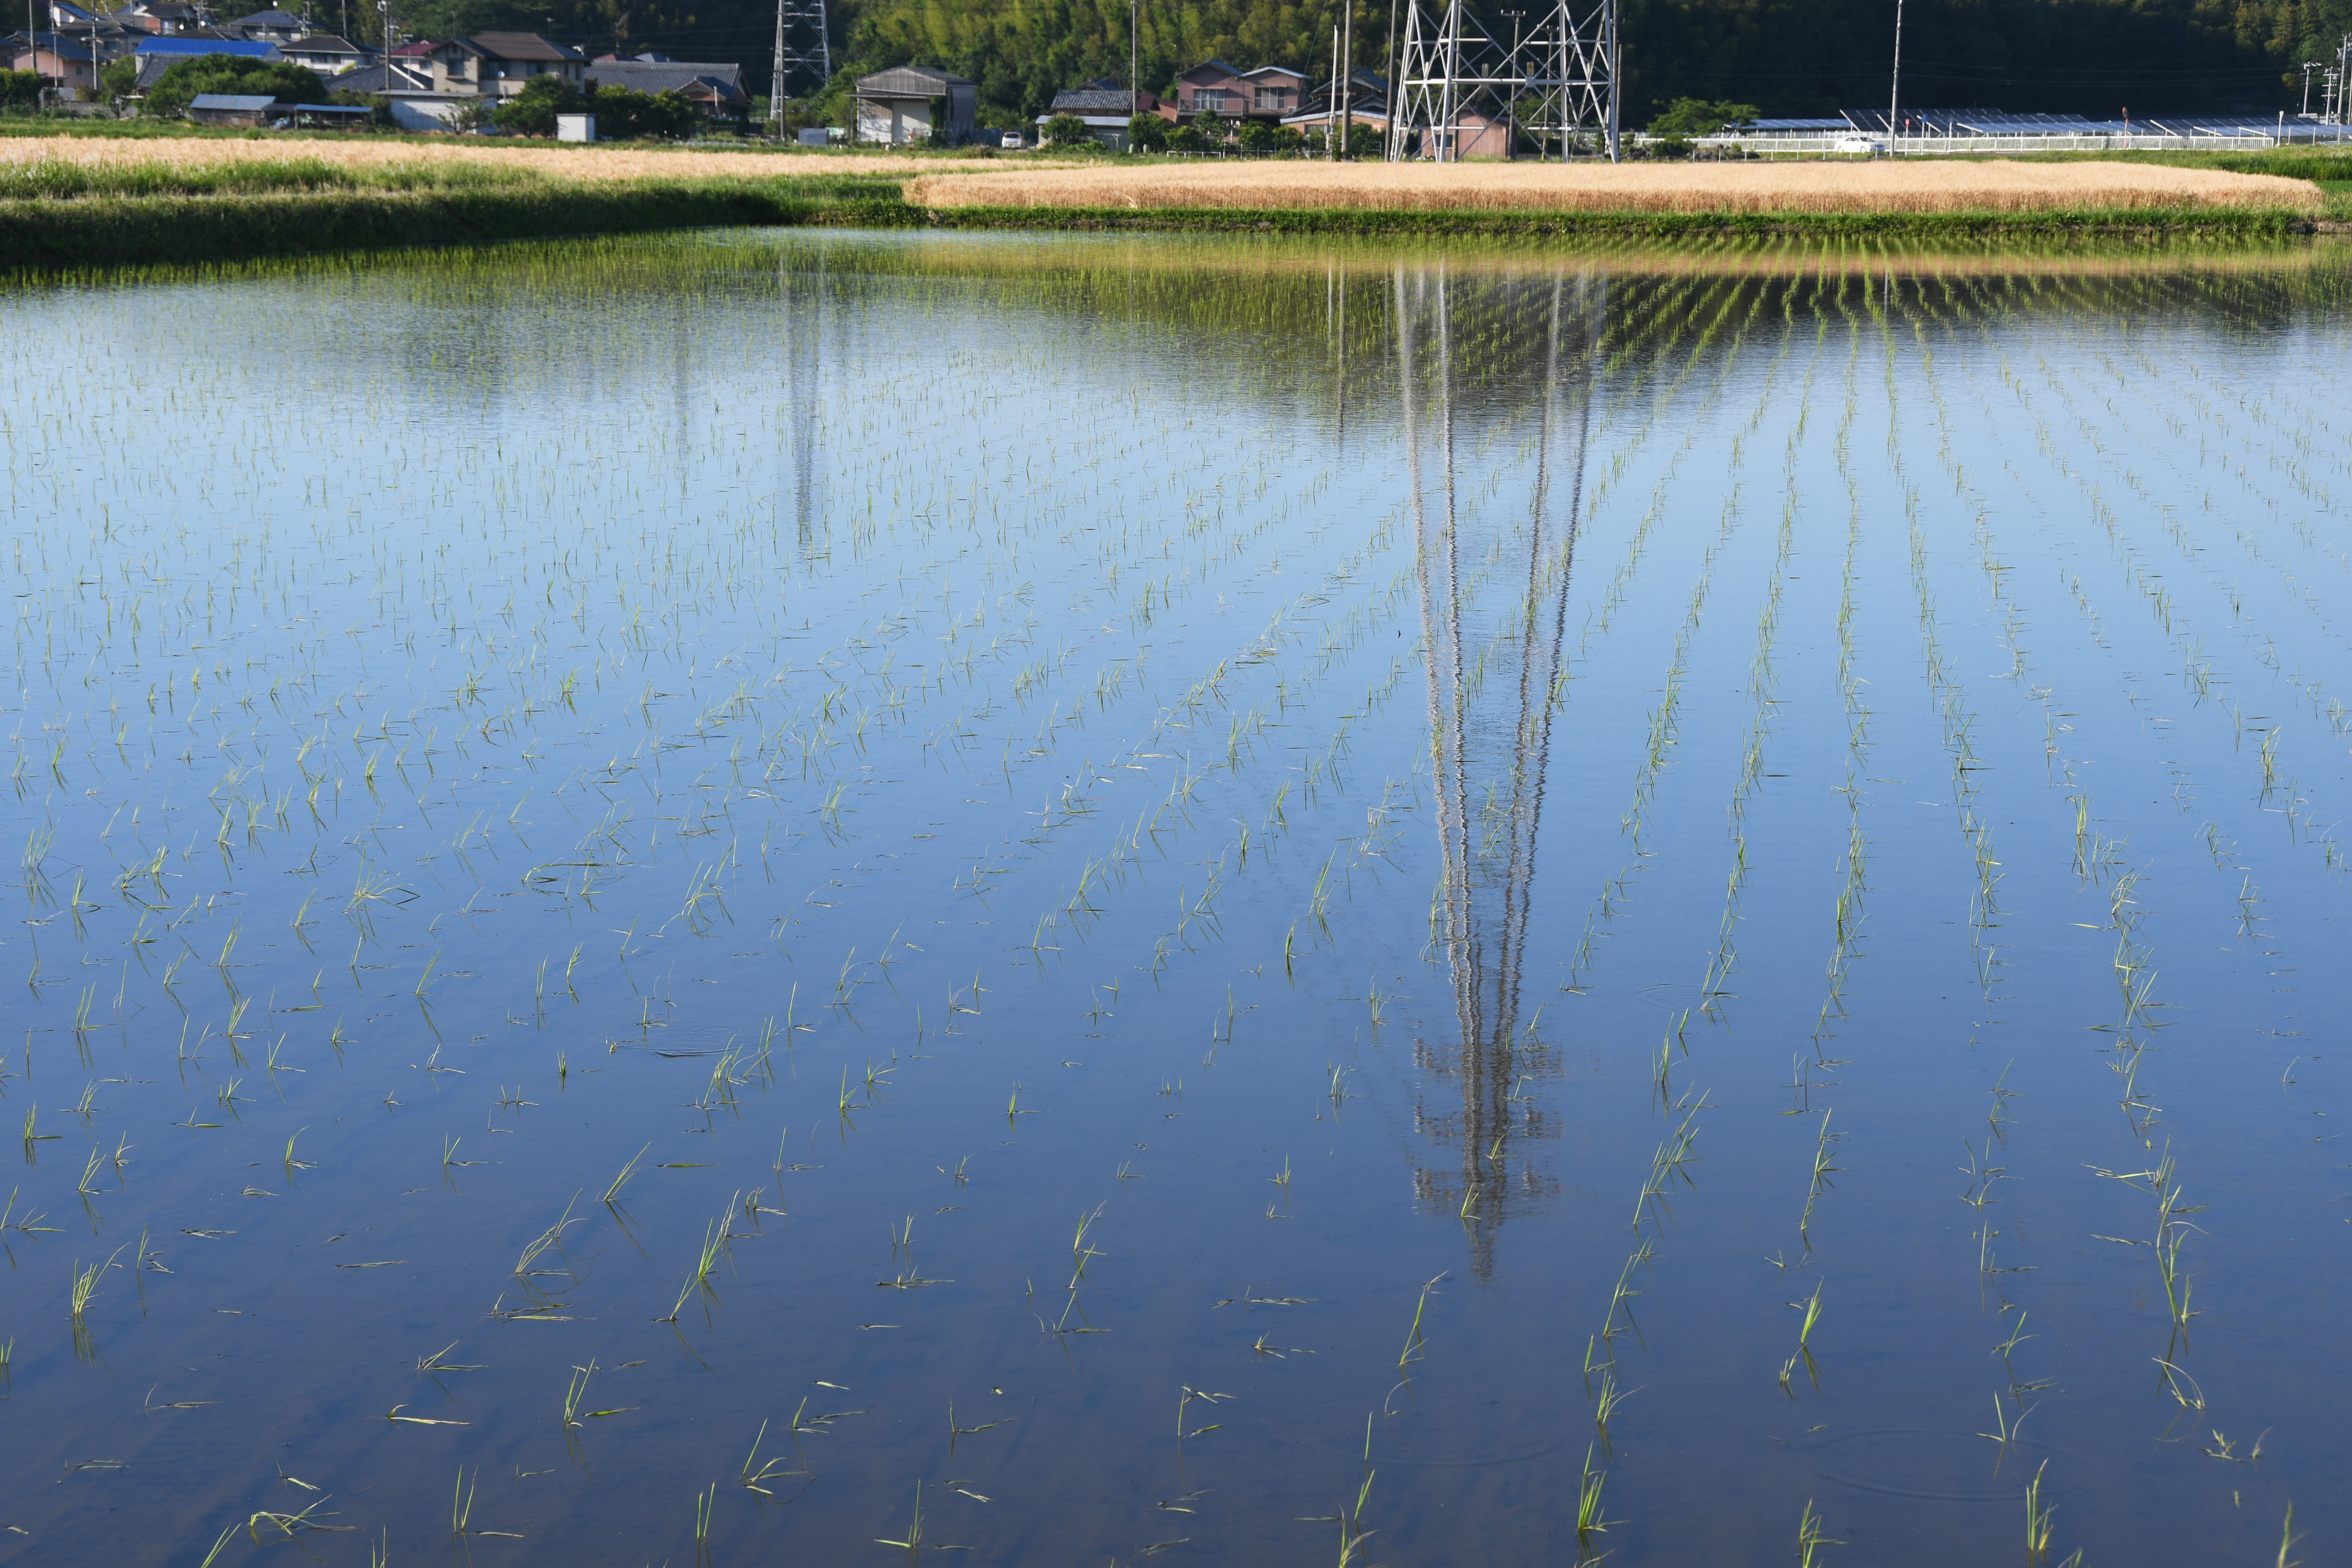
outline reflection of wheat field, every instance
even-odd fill
[[[1393,210],[1551,210],[1748,213],[2014,213],[2093,208],[2246,208],[2317,211],[2324,198],[2307,181],[2147,164],[1922,161],[1897,163],[1687,164],[1335,164],[1302,162],[1192,164],[920,175],[907,183],[908,200],[929,208],[1015,205],[1080,208],[1344,208]]]

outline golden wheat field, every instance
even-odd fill
[[[1336,164],[1305,162],[1214,163],[919,174],[905,186],[908,202],[932,208],[1012,205],[1080,208],[1346,208],[1383,210],[1544,210],[1842,214],[1846,213],[2025,212],[2100,207],[2319,209],[2324,198],[2315,184],[2297,179],[2122,163],[1926,162],[1685,164]]]
[[[313,160],[355,170],[457,164],[514,170],[573,180],[670,179],[797,174],[871,174],[969,166],[965,161],[875,155],[628,150],[540,142],[524,145],[485,144],[481,142],[266,138],[244,139],[183,137],[136,139],[56,136],[0,139],[0,170],[47,163],[101,168],[165,167],[187,171],[255,161]]]

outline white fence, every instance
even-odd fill
[[[1895,155],[2146,151],[2254,152],[2284,145],[2346,145],[2339,134],[2316,135],[2290,127],[2284,137],[2274,133],[2207,134],[2043,134],[1933,137],[1906,135],[1895,140]],[[1861,133],[1848,132],[1842,135],[1723,135],[1696,139],[1696,146],[1740,150],[1763,155],[1821,155],[1839,153],[1839,142],[1851,140]],[[1874,137],[1873,144],[1883,145],[1883,137]]]

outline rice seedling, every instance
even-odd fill
[[[814,236],[536,250],[188,282],[184,299],[272,293],[270,381],[198,309],[140,315],[141,364],[0,435],[33,521],[18,532],[16,832],[52,834],[28,900],[22,1103],[71,1104],[89,1203],[120,1131],[170,1101],[168,1181],[109,1193],[104,1219],[139,1236],[140,1304],[166,1328],[184,1287],[145,1239],[169,1226],[268,1293],[279,1336],[343,1332],[364,1356],[375,1320],[442,1323],[437,1417],[389,1415],[417,1442],[499,1435],[576,1365],[562,1406],[569,1445],[622,1394],[637,1408],[755,1426],[738,1480],[763,1506],[859,1414],[802,1404],[776,1458],[727,1339],[688,1343],[679,1320],[733,1268],[822,1387],[949,1407],[950,1451],[1017,1418],[1024,1451],[1049,1463],[1076,1438],[1055,1402],[930,1373],[874,1348],[953,1335],[1069,1247],[1040,1336],[1088,1366],[1087,1475],[1166,1459],[1137,1300],[1181,1308],[1209,1255],[1279,1285],[1208,1308],[1217,1353],[1258,1373],[1248,1405],[1180,1384],[1177,1441],[1198,1459],[1246,1421],[1313,1421],[1289,1373],[1397,1304],[1330,1286],[1371,1226],[1429,1265],[1398,1371],[1370,1430],[1360,1490],[1315,1521],[1356,1562],[1462,1552],[1442,1466],[1435,1490],[1375,1533],[1370,1431],[1442,1449],[1523,1342],[1533,1258],[1597,1215],[1586,1195],[1636,1188],[1602,1320],[1586,1321],[1593,1433],[1580,1486],[1504,1524],[1495,1551],[1579,1521],[1583,1560],[1632,1528],[1602,1514],[1602,1468],[1663,1521],[1721,1505],[1654,1455],[1677,1444],[1708,1474],[1722,1438],[1686,1412],[1627,1400],[1691,1353],[1688,1329],[1741,1364],[1825,1371],[1901,1333],[1931,1378],[1975,1376],[1990,1345],[2001,1465],[2031,1452],[2016,1431],[2044,1389],[2129,1387],[2130,1358],[2164,1351],[2148,1390],[2201,1453],[2250,1465],[2179,1332],[2221,1288],[2258,1325],[2270,1286],[2200,1270],[2192,1185],[2213,1202],[2253,1189],[2241,1132],[2244,1060],[2298,1113],[2326,1109],[2334,1057],[2288,1013],[2318,1005],[2325,967],[2300,953],[2344,872],[2326,837],[2338,784],[2309,763],[2351,727],[2328,616],[2347,563],[2332,537],[2351,484],[2326,400],[2285,398],[2248,367],[2324,340],[2339,306],[2309,261],[1726,246],[1539,256],[1250,243]],[[1060,1552],[1090,1541],[1013,1488],[927,1477],[922,1517],[862,1461],[795,1502],[793,1539],[817,1554],[939,1547],[943,1518],[983,1506]],[[524,1027],[558,1037],[558,1109],[505,1068],[469,1152],[444,1122],[443,1170],[476,1178],[415,1192],[413,1133],[381,1136]],[[597,1356],[453,1363],[452,1270],[517,1276],[500,1323],[601,1321]],[[546,341],[500,360],[501,425],[462,378],[400,395],[352,326],[380,321],[446,380],[448,322],[524,320]],[[2146,1486],[2093,1457],[2082,1481],[2126,1494],[2109,1554],[2224,1554],[2236,1510]],[[1974,1272],[1990,1333],[1896,1323],[1857,1261],[1898,1228],[1919,1284]],[[1205,395],[1080,400],[1049,419],[1005,417],[1084,350],[1091,386],[1177,342]],[[68,325],[93,342],[121,329],[72,291],[26,289],[20,358]],[[27,1171],[0,1232],[28,1266],[71,1163]],[[1888,1139],[1963,1141],[1969,1225],[1924,1226],[1951,1191]],[[679,1284],[670,1237],[695,1205],[707,1217],[661,1329],[588,1303]],[[2165,1300],[2175,1344],[2081,1334],[2082,1309]],[[640,1466],[597,1476],[610,1516],[685,1521]],[[1255,1494],[1200,1476],[1162,1506],[1280,1528]],[[838,1149],[791,1157],[788,1125],[836,1067]],[[2079,1061],[2000,1038],[2080,1039],[2112,1068],[2126,1115],[2079,1093]],[[2261,1182],[2322,1183],[2327,1144],[2272,1141]],[[258,1418],[305,1452],[316,1432],[309,1357],[293,1352],[294,1413]],[[1443,1344],[1426,1301],[1453,1268],[1477,1277]],[[2164,1049],[2230,1026],[2277,1030],[2258,1053]],[[44,1047],[69,1037],[87,1090],[39,1089]],[[1724,1431],[1784,1402],[1762,1379],[1736,1379]],[[1534,1430],[1507,1400],[1481,1407],[1496,1452]],[[378,1484],[437,1521],[437,1471]],[[1098,1185],[1150,1201],[1118,1247]],[[702,345],[781,344],[746,382]],[[556,1555],[595,1553],[562,1510],[534,1538]],[[764,1507],[729,1516],[745,1551],[787,1527]],[[1004,1113],[1006,1169],[955,1118]],[[243,1237],[192,1207],[257,1195]],[[224,1015],[184,984],[188,954],[222,975]],[[431,1055],[385,1049],[413,996]],[[110,1407],[37,1424],[36,1458]],[[1736,1079],[1701,1164],[1705,1082]],[[1675,1239],[1740,1234],[1776,1268]],[[1776,1055],[1739,1048],[1796,1022],[1783,1100]],[[254,1327],[253,1301],[224,1298],[207,1339]],[[232,1496],[247,1479],[192,1459],[189,1486]],[[353,934],[343,966],[316,946],[341,907]],[[201,396],[154,368],[190,344]],[[698,1492],[698,1555],[714,1548],[715,1489]],[[1176,1009],[1122,999],[1129,963]],[[342,380],[316,378],[305,347],[331,340]],[[92,467],[58,428],[130,456]]]

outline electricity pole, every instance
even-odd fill
[[[1139,0],[1130,0],[1130,121],[1140,113],[1139,103]]]
[[[1893,67],[1893,85],[1891,89],[1888,132],[1888,150],[1891,156],[1895,153],[1899,128],[1897,114],[1899,108],[1900,50],[1903,10],[1903,0],[1896,0],[1896,10]]]
[[[1337,107],[1339,90],[1340,25],[1335,20],[1333,36],[1331,78],[1327,89],[1326,161],[1337,162],[1340,153],[1337,130]]]
[[[1343,10],[1343,35],[1340,78],[1337,87],[1339,94],[1336,107],[1339,117],[1341,156],[1348,156],[1348,143],[1352,129],[1352,78],[1353,68],[1352,38],[1353,0],[1341,0]]]

